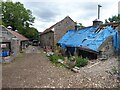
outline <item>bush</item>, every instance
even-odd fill
[[[77,57],[76,60],[76,65],[74,66],[81,67],[82,67],[88,64],[88,59],[86,58]]]
[[[57,63],[58,61],[58,59],[60,59],[64,60],[63,56],[54,54],[55,55],[51,55],[50,57],[50,61],[54,62],[52,63]]]

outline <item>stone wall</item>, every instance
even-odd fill
[[[72,20],[68,17],[66,17],[66,18],[61,21],[61,22],[56,25],[55,24],[54,30],[55,28],[54,34],[54,39],[55,37],[54,41],[54,44],[56,44],[68,30],[73,29],[74,29],[75,25],[75,21],[74,23],[73,20]]]
[[[113,56],[114,54],[113,40],[113,37],[111,36],[109,37],[108,38],[99,48],[100,53],[101,52],[99,56],[97,57],[101,57],[104,56],[108,58],[109,57]]]
[[[42,48],[48,47],[51,48],[52,46],[52,50],[57,43],[68,30],[73,29],[74,29],[75,25],[75,22],[68,16],[64,18],[64,19],[52,26],[48,29],[46,30],[49,31],[45,33],[43,32],[44,33],[40,35],[40,43]]]
[[[7,29],[1,26],[2,28],[1,32],[2,30],[0,37],[1,35],[0,39],[3,39],[1,40],[0,40],[2,44],[3,43],[8,42],[10,43],[10,46],[8,50],[12,51],[10,53],[10,57],[11,55],[10,61],[14,59],[14,58],[18,53],[20,49],[20,41],[17,37],[16,39],[15,36],[10,33]]]
[[[46,33],[40,36],[40,43],[42,48],[46,48],[48,46],[52,47],[54,42],[54,32],[50,32]]]

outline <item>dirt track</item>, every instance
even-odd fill
[[[18,56],[16,59],[16,60],[9,64],[4,64],[2,70],[2,80],[3,78],[2,84],[3,82],[2,87],[5,88],[27,88],[84,88],[82,87],[89,88],[103,88],[105,87],[110,88],[117,87],[117,82],[118,82],[116,78],[111,76],[107,73],[104,71],[108,70],[112,70],[110,69],[114,66],[117,66],[117,59],[115,58],[110,59],[106,61],[100,61],[100,63],[90,68],[87,66],[81,69],[80,73],[75,73],[68,69],[61,67],[57,67],[52,64],[45,55],[42,50],[40,50],[37,48],[35,48],[36,52],[34,50],[34,53],[31,53],[33,47],[29,47],[25,54],[19,55]]]

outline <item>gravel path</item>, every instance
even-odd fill
[[[79,73],[75,73],[68,69],[61,67],[57,67],[51,63],[45,55],[42,50],[39,50],[38,52],[38,48],[34,47],[37,51],[37,53],[31,53],[33,47],[29,47],[29,50],[24,54],[18,56],[15,61],[14,61],[9,64],[4,64],[2,70],[2,87],[5,88],[44,88],[84,88],[82,87],[89,88],[103,88],[105,87],[110,88],[117,87],[117,82],[118,82],[116,78],[111,76],[107,73],[104,71],[108,70],[112,70],[110,69],[114,66],[117,66],[117,59],[115,58],[110,59],[106,61],[100,61],[100,63],[90,68],[90,66],[87,66],[81,69]]]

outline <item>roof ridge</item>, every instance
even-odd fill
[[[0,26],[4,28],[13,35],[20,39],[21,40],[30,40],[27,38],[23,35],[19,33],[12,30],[7,29],[4,25],[0,25]]]
[[[46,33],[50,31],[53,31],[49,29],[53,28],[56,24],[57,24],[61,22],[67,18],[68,18],[74,22],[70,17],[71,16],[65,16],[67,17],[63,17],[65,18],[61,20],[56,23],[45,30],[39,35],[41,35]]]

